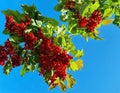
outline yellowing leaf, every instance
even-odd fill
[[[110,20],[103,20],[102,23],[103,25],[107,25],[113,22],[113,19],[108,19]]]
[[[62,92],[66,91],[66,87],[67,88],[64,84],[64,82],[60,82],[59,84],[61,91],[64,91]]]
[[[68,73],[66,78],[67,82],[67,86],[68,88],[72,88],[73,86],[76,82],[74,78],[69,74]]]
[[[76,63],[74,62],[70,62],[70,69],[74,71],[77,71],[78,69],[78,67]]]
[[[73,61],[72,59],[70,62],[70,69],[74,71],[80,70],[83,66],[83,61],[81,60]]]
[[[60,90],[64,92],[64,90],[65,92],[67,88],[64,84],[64,80],[63,82],[58,76],[52,85],[51,85],[49,89],[51,90],[52,89],[56,87],[57,84],[60,88]]]
[[[75,57],[78,58],[82,57],[84,54],[83,50],[77,50],[76,53]]]
[[[82,60],[78,60],[77,59],[76,64],[78,68],[78,69],[82,69],[83,65],[83,61]]]

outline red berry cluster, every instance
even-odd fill
[[[26,21],[22,22],[19,24],[13,20],[13,16],[6,16],[6,23],[5,27],[8,29],[9,33],[15,33],[19,36],[24,36],[25,32],[23,31],[26,30],[26,26],[30,24],[30,19],[27,15],[26,17],[25,15]]]
[[[78,12],[74,15],[78,18],[78,23],[79,27],[86,27],[88,31],[93,32],[97,26],[99,24],[100,24],[101,19],[102,21],[102,16],[99,10],[95,10],[91,15],[89,19],[85,18],[87,17],[82,17]]]
[[[25,44],[25,48],[23,49],[33,50],[34,48],[35,42],[36,44],[37,37],[35,37],[34,33],[30,32],[31,33],[25,33],[26,27],[26,26],[30,25],[30,19],[27,15],[26,17],[25,15],[26,21],[24,21],[19,24],[13,20],[13,16],[6,16],[6,25],[5,25],[9,32],[10,33],[15,33],[19,36],[22,36],[24,38]]]
[[[3,46],[0,46],[0,65],[4,66],[5,61],[8,59],[7,56],[7,55]]]
[[[71,56],[67,54],[67,52],[62,50],[60,46],[56,46],[53,42],[52,40],[47,38],[43,35],[41,30],[38,31],[39,35],[38,33],[39,38],[42,38],[42,41],[40,47],[40,59],[39,63],[40,61],[41,72],[39,73],[44,74],[46,73],[44,72],[50,72],[52,69],[54,73],[53,74],[51,78],[50,79],[52,84],[54,82],[57,77],[59,77],[64,80],[66,76],[66,70],[69,64],[69,62],[72,58]]]
[[[25,34],[24,37],[25,45],[25,49],[33,50],[34,48],[34,46],[37,40],[37,38],[31,31],[29,34]]]
[[[78,23],[79,27],[85,27],[88,23],[88,21],[86,17],[82,17],[78,19]]]
[[[94,29],[97,27],[98,23],[99,25],[102,19],[102,16],[100,11],[99,10],[95,10],[90,17],[88,22],[87,29],[87,30],[91,32],[95,30]]]
[[[76,2],[74,1],[68,0],[64,8],[67,9],[74,9],[75,5],[76,5]]]
[[[24,49],[33,50],[36,42],[39,39],[43,40],[42,41],[41,43],[39,53],[40,51],[39,60],[39,64],[41,69],[40,72],[43,76],[46,72],[50,72],[52,71],[53,73],[51,77],[51,78],[48,79],[52,81],[50,82],[53,83],[57,77],[59,77],[64,80],[66,76],[66,71],[69,64],[69,62],[72,58],[72,56],[68,55],[66,51],[61,48],[60,46],[56,46],[54,43],[53,39],[50,39],[46,37],[45,36],[40,28],[38,31],[37,36],[32,32],[28,33],[25,33],[26,27],[27,26],[30,24],[30,21],[28,17],[26,17],[27,22],[23,22],[19,24],[18,23],[14,21],[12,16],[6,16],[7,21],[6,24],[6,29],[8,29],[9,33],[14,33],[19,36],[23,37],[24,43],[25,41],[25,45]],[[18,66],[21,64],[21,60],[22,60],[21,56],[17,55],[14,50],[14,48],[8,40],[5,44],[5,49],[7,53],[11,56],[13,67]],[[7,60],[6,55],[3,54],[4,58],[4,60],[1,60],[1,65],[2,63],[2,61]],[[2,52],[1,50],[0,54]]]
[[[18,55],[15,51],[13,46],[9,40],[7,41],[6,41],[4,46],[0,46],[0,65],[4,66],[4,65],[6,62],[9,56],[10,58],[11,56],[12,64],[13,68],[14,67],[22,65],[21,64],[22,57]]]

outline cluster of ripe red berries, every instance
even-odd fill
[[[14,34],[18,36],[23,37],[24,43],[25,41],[25,45],[24,49],[27,50],[34,50],[35,45],[37,40],[39,40],[41,39],[42,41],[40,45],[40,48],[39,53],[40,51],[39,60],[39,65],[41,69],[40,73],[43,75],[47,72],[51,72],[52,70],[51,78],[50,76],[49,81],[50,79],[52,84],[58,76],[59,77],[64,80],[66,76],[67,72],[66,74],[67,67],[69,66],[69,63],[72,58],[68,53],[59,46],[56,46],[54,43],[53,39],[50,39],[46,37],[41,29],[39,29],[37,34],[36,36],[33,32],[25,33],[26,27],[30,25],[30,19],[27,15],[26,17],[25,15],[26,21],[21,23],[16,23],[18,22],[14,21],[13,16],[6,16],[6,24],[5,26],[7,30],[8,30],[10,34]],[[4,47],[0,46],[0,64],[3,66],[8,58],[8,54],[11,57],[12,61],[12,63],[13,67],[21,65],[22,57],[20,56],[16,53],[14,48],[10,41],[8,40],[9,41],[5,42],[5,46]]]
[[[32,32],[28,33],[25,33],[26,27],[27,26],[29,25],[31,20],[30,19],[27,15],[26,17],[25,15],[26,21],[22,22],[19,24],[13,20],[13,16],[6,16],[6,23],[5,27],[8,29],[9,33],[14,33],[18,35],[18,36],[22,36],[24,38],[25,44],[25,49],[28,49],[33,50],[34,49],[34,45],[35,45],[37,39],[33,33]]]
[[[95,10],[91,15],[88,20],[86,17],[82,17],[79,13],[80,12],[75,13],[76,18],[77,16],[78,22],[79,27],[84,28],[82,27],[86,27],[88,31],[93,32],[97,26],[99,24],[100,24],[101,19],[102,21],[102,16],[100,11],[99,10]],[[68,0],[64,8],[67,9],[74,9],[76,4],[76,2],[74,1]]]
[[[6,61],[8,60],[8,57],[11,57],[12,65],[14,67],[22,65],[21,64],[22,57],[18,55],[15,51],[14,47],[9,40],[7,40],[4,45],[5,46],[0,46],[0,65],[4,66]]]
[[[30,24],[30,19],[27,15],[26,17],[25,15],[26,21],[24,21],[19,24],[18,23],[14,21],[13,16],[6,16],[6,22],[5,26],[9,33],[12,34],[16,33],[18,36],[23,36],[25,41],[25,49],[27,45],[27,49],[29,49],[33,48],[33,42],[35,42],[32,36],[30,37],[31,33],[27,34],[25,34],[26,26]],[[5,46],[0,46],[0,65],[4,66],[6,63],[9,57],[11,57],[12,65],[14,67],[19,66],[21,65],[22,57],[18,54],[15,52],[15,49],[11,42],[8,40],[7,40],[4,45]],[[28,42],[32,41],[31,42],[31,43]],[[29,36],[30,38],[28,38]],[[32,42],[32,46],[31,44]]]
[[[99,10],[95,10],[91,15],[88,20],[86,17],[82,17],[79,13],[76,13],[75,15],[77,18],[78,19],[78,23],[79,27],[82,27],[80,28],[85,27],[86,27],[88,31],[93,32],[97,26],[98,25],[99,25],[102,19],[102,16],[100,11]]]
[[[72,58],[72,56],[68,55],[66,51],[65,50],[61,50],[63,49],[59,46],[56,46],[53,42],[53,40],[47,38],[42,34],[42,30],[39,30],[38,33],[38,37],[42,39],[42,41],[40,47],[40,58],[39,62],[40,62],[41,71],[40,73],[44,75],[46,72],[51,72],[52,69],[53,73],[53,74],[51,78],[50,79],[52,84],[54,82],[57,77],[59,77],[64,80],[66,76],[66,72],[68,65],[69,67],[69,62]]]
[[[68,9],[74,9],[74,8],[76,4],[76,2],[74,1],[68,0],[66,3],[65,7],[63,8]]]

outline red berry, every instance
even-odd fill
[[[81,17],[78,21],[79,27],[85,27],[87,25],[88,21],[86,17],[82,18]]]

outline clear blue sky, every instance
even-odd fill
[[[85,56],[83,57],[84,63],[84,67],[81,71],[73,72],[73,75],[77,82],[73,89],[69,89],[64,93],[120,93],[120,29],[115,26],[112,23],[111,25],[103,27],[100,30],[101,33],[100,36],[106,39],[102,41],[95,41],[90,39],[89,42],[87,42],[79,36],[75,38],[73,38],[73,42],[75,43],[77,49],[79,49],[83,48],[85,52]],[[59,90],[58,86],[56,89],[49,91],[48,88],[47,84],[43,81],[43,77],[39,76],[37,72],[33,73],[27,73],[24,77],[20,77],[20,68],[16,68],[12,70],[11,74],[8,76],[4,75],[2,71],[2,67],[0,67],[0,93],[63,93]],[[58,0],[1,0],[0,5],[0,11],[8,9],[18,10],[21,11],[21,9],[20,5],[23,4],[28,4],[30,5],[35,4],[42,14],[43,15],[54,18],[59,19],[59,13],[54,11],[53,12],[53,8],[56,4]],[[0,44],[4,44],[3,43],[7,38],[7,36],[2,35],[2,32],[4,28],[5,19],[4,15],[0,12]]]

